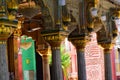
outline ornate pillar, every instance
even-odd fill
[[[46,80],[50,80],[50,71],[49,67],[50,69],[49,64],[49,57],[50,53],[49,55],[49,49],[48,48],[46,49],[38,49],[37,52],[42,56],[43,66],[43,79]]]
[[[0,57],[1,55],[0,62],[0,67],[1,69],[0,70],[4,70],[2,71],[0,71],[1,72],[0,76],[0,80],[9,80],[9,76],[10,78],[10,80],[14,80],[14,66],[15,68],[14,63],[14,56],[15,58],[14,54],[9,55],[11,54],[8,54],[12,52],[13,53],[13,49],[11,52],[11,49],[15,47],[13,47],[13,42],[11,41],[13,41],[11,38],[9,46],[10,44],[11,46],[10,47],[12,48],[9,48],[8,43],[9,43],[8,39],[11,35],[16,27],[17,23],[18,22],[14,22],[14,21],[10,23],[8,22],[4,22],[4,20],[2,24],[1,22],[0,31],[0,47],[1,45],[0,50]],[[9,71],[8,69],[8,65],[11,66],[13,67],[9,67]],[[11,72],[13,73],[10,73]]]
[[[84,50],[86,43],[85,37],[73,37],[69,39],[73,44],[76,48],[77,50],[77,57],[78,71],[78,80],[86,80],[87,78],[86,73],[86,69],[85,56]]]
[[[10,34],[1,34],[0,32],[0,80],[9,80],[9,76],[8,65],[8,57],[6,49],[7,49],[7,39],[9,35]]]
[[[111,50],[112,44],[110,43],[101,43],[101,45],[104,49],[104,58],[105,72],[105,80],[112,80],[112,71],[111,61],[111,57],[110,53],[111,55]]]
[[[61,43],[65,38],[68,34],[67,31],[61,30],[51,30],[51,32],[44,32],[46,31],[42,32],[42,35],[46,41],[50,44],[52,53],[52,75],[51,73],[52,77],[51,75],[51,80],[63,80],[63,75],[61,63],[60,54],[60,47]]]
[[[15,80],[13,79],[18,80],[19,80],[18,69],[18,54],[20,47],[20,41],[21,29],[17,28],[18,29],[15,29],[12,35],[8,38],[7,43],[7,49],[9,58],[8,56],[9,71],[10,75],[10,80]],[[19,22],[18,23],[19,25]]]
[[[15,17],[17,10],[18,5],[17,5],[16,1],[12,0],[13,1],[8,1],[7,4],[5,0],[1,0],[0,3],[0,5],[4,8],[2,9],[1,7],[0,12],[0,16],[1,14],[0,19],[0,80],[14,80],[14,77],[12,77],[11,79],[10,75],[13,75],[14,76],[14,73],[10,74],[8,69],[8,65],[11,65],[15,63],[9,63],[9,58],[8,60],[9,56],[9,51],[6,50],[8,50],[7,41],[9,37],[10,37],[13,32],[13,30],[17,27],[17,23],[18,23],[16,19],[15,18],[17,17]],[[11,70],[13,69],[12,67]]]
[[[13,34],[13,38],[14,44],[13,42],[14,48],[14,60],[15,74],[15,80],[19,80],[19,73],[18,75],[19,71],[18,73],[19,68],[18,59],[18,55],[20,48],[20,36],[22,33],[21,34],[21,29],[16,29]]]

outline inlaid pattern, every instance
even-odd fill
[[[105,76],[104,78],[104,56],[103,51],[98,45],[96,39],[96,34],[94,33],[90,34],[92,35],[91,42],[88,43],[85,48],[85,52],[86,64],[87,78],[87,80],[104,80]]]

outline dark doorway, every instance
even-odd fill
[[[37,80],[43,80],[43,73],[42,62],[42,58],[36,51],[36,70],[37,76]]]

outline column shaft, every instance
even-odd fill
[[[76,47],[77,51],[77,58],[78,72],[78,80],[86,80],[87,79],[86,70],[85,56],[84,49],[87,42],[85,36],[83,37],[79,37],[71,38],[70,40],[75,47]]]
[[[77,54],[77,58],[78,70],[78,80],[86,80],[86,67],[85,61],[85,57],[84,53],[85,55],[84,51],[79,51],[78,49]]]
[[[61,63],[60,53],[60,49],[52,49],[52,80],[63,80],[62,68]]]
[[[49,62],[49,56],[47,55],[43,56],[42,55],[43,67],[43,79],[46,80],[50,80],[50,75]]]
[[[110,53],[111,55],[111,50],[113,46],[111,42],[107,42],[109,43],[103,43],[99,44],[104,48],[104,59],[105,73],[105,80],[112,80],[112,68],[111,61],[111,57]]]
[[[1,44],[0,45],[0,80],[9,80],[9,76],[8,67],[8,60],[7,62],[8,58],[7,60],[7,54],[6,50],[7,46],[6,47],[6,42]]]
[[[111,60],[110,52],[108,53],[109,52],[105,52],[104,55],[104,59],[105,71],[105,80],[112,80],[112,73]]]

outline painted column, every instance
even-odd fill
[[[1,4],[3,9],[0,10],[0,23],[1,21],[0,26],[0,80],[13,80],[14,78],[15,77],[10,78],[8,77],[14,76],[14,72],[10,73],[9,74],[8,65],[11,66],[10,65],[10,64],[14,64],[15,63],[10,63],[8,64],[9,58],[8,60],[9,56],[9,51],[7,51],[8,49],[7,42],[8,38],[12,35],[13,31],[17,28],[17,23],[18,23],[16,19],[15,14],[10,13],[13,12],[11,11],[15,12],[17,8],[17,5],[15,0],[13,4],[11,5],[13,6],[8,6],[8,5],[13,2],[9,2],[7,4],[5,0],[1,0],[0,3]],[[3,18],[6,17],[8,18]],[[7,9],[6,7],[7,5]]]
[[[23,65],[21,64],[19,64],[19,59],[20,61],[19,56],[20,55],[22,55],[18,53],[20,53],[20,35],[22,34],[21,29],[16,29],[13,34],[13,38],[14,52],[14,61],[15,75],[15,80],[22,80],[23,78],[22,74],[19,74],[19,65]],[[18,25],[18,27],[19,27],[19,26]],[[22,60],[22,59],[21,58],[21,60]],[[20,77],[20,75],[21,75],[21,76]]]
[[[15,80],[13,79],[18,80],[18,75],[19,77],[18,72],[18,54],[20,47],[20,40],[19,36],[20,36],[19,32],[17,30],[17,28],[12,35],[8,38],[7,43],[8,59],[9,70],[9,74],[10,80]]]
[[[5,23],[1,24],[0,29],[0,80],[9,80],[9,77],[10,73],[9,75],[8,64],[8,59],[9,55],[8,57],[7,46],[8,48],[7,43],[8,37],[11,35],[12,31],[13,31],[11,26],[7,27],[5,26],[7,25],[3,25],[7,23],[3,22]]]
[[[19,77],[18,75],[18,80],[23,80],[23,75],[22,62],[22,52],[20,50],[18,53],[18,71]]]
[[[46,80],[50,80],[50,72],[49,61],[49,57],[50,53],[49,55],[49,49],[48,48],[46,49],[38,49],[37,52],[42,56],[43,68],[43,79]]]
[[[105,72],[105,80],[112,80],[112,71],[111,58],[111,48],[112,44],[110,43],[101,43],[101,45],[104,49],[104,58]]]
[[[116,80],[116,70],[115,66],[116,68],[115,61],[115,47],[114,47],[111,52],[111,59],[112,65],[111,63],[112,67],[112,80]]]
[[[60,47],[56,48],[55,47],[52,47],[52,80],[63,80],[63,72],[62,72],[61,59],[60,59]],[[58,43],[59,44],[59,43]],[[60,45],[59,46],[60,46]]]
[[[16,28],[17,22],[16,20],[16,22],[12,21],[14,22],[10,21],[13,23],[9,24],[9,27],[5,27],[7,26],[3,24],[8,24],[5,22],[4,21],[2,25],[1,23],[0,30],[0,45],[1,43],[0,48],[0,71],[1,69],[0,73],[1,72],[0,76],[0,80],[9,80],[9,78],[10,76],[10,79],[14,79],[14,69],[12,73],[9,73],[8,66],[9,65],[10,66],[15,63],[14,62],[12,59],[13,63],[8,62],[11,60],[9,60],[10,56],[7,54],[10,54],[8,53],[13,51],[10,51],[7,49],[9,48],[8,45],[7,41],[10,36],[11,36],[14,29]],[[14,24],[13,26],[16,27],[13,29],[11,25]],[[12,42],[11,45],[13,45]],[[12,67],[11,69],[13,69]]]
[[[86,80],[86,68],[85,59],[85,55],[84,51],[80,50],[77,50],[77,56],[78,68],[78,80]]]
[[[85,56],[85,50],[84,50],[86,43],[85,37],[77,37],[75,38],[76,37],[72,38],[69,39],[76,48],[77,54],[77,58],[78,72],[78,80],[86,80],[87,78],[86,73],[86,69]]]
[[[50,44],[52,53],[52,71],[50,72],[52,72],[51,76],[51,80],[63,80],[63,72],[61,63],[60,48],[61,42],[65,39],[68,34],[67,33],[69,32],[62,30],[51,30],[51,32],[47,31],[49,32],[44,32],[43,30],[42,35],[46,41]]]
[[[9,80],[9,76],[8,67],[8,60],[7,53],[6,48],[7,50],[7,45],[6,40],[1,41],[0,39],[0,80]],[[1,37],[0,36],[0,38],[1,38]]]
[[[71,66],[69,72],[69,78],[70,80],[74,80],[77,79],[77,56],[75,47],[71,44],[73,43],[69,43],[70,45],[70,50],[71,62]]]

